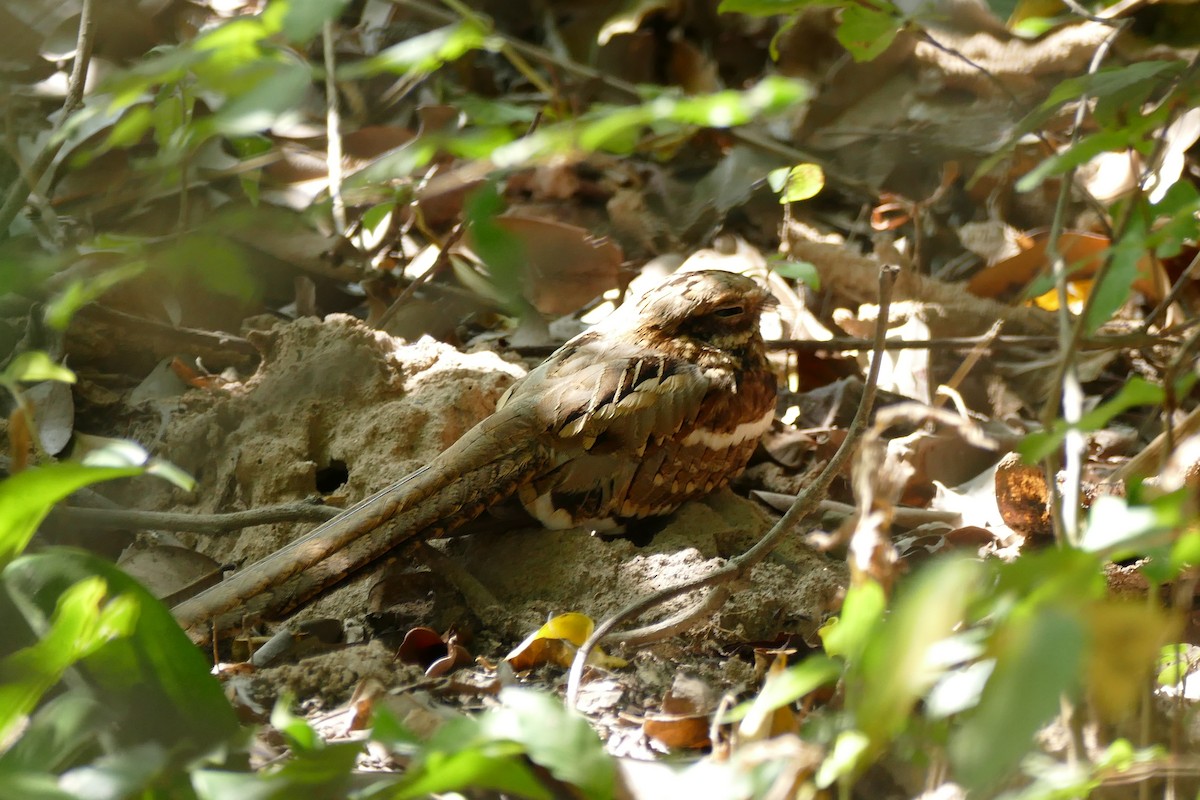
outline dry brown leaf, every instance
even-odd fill
[[[498,224],[522,243],[528,266],[523,275],[523,294],[541,313],[555,315],[573,313],[604,292],[617,286],[618,270],[624,258],[621,248],[609,239],[598,239],[582,228],[542,218],[515,216],[505,216],[495,219]]]
[[[220,573],[220,564],[211,558],[189,548],[167,545],[154,545],[134,550],[126,550],[117,562],[124,571],[137,579],[158,599],[165,598],[207,576]]]
[[[396,654],[396,658],[402,663],[420,666],[428,677],[441,677],[461,667],[471,664],[473,660],[468,651],[457,643],[457,637],[453,635],[442,635],[427,627],[416,627],[407,632]]]
[[[709,732],[709,716],[716,707],[715,691],[706,683],[698,677],[677,674],[669,691],[664,695],[660,712],[647,715],[642,726],[645,734],[669,749],[698,749],[706,747],[711,743]]]
[[[1024,248],[1019,254],[998,262],[976,273],[967,284],[968,291],[979,297],[1000,298],[1025,286],[1037,276],[1050,268],[1045,254],[1049,236],[1047,230],[1030,233],[1027,240],[1021,243]],[[1072,275],[1072,283],[1080,284],[1094,275],[1104,258],[1111,241],[1107,237],[1080,231],[1067,231],[1059,236],[1058,248]],[[1138,261],[1139,278],[1133,282],[1134,288],[1152,300],[1156,301],[1162,298],[1162,288],[1166,283],[1166,278],[1148,255]],[[1055,310],[1044,303],[1039,303],[1039,307]],[[1080,287],[1085,296],[1088,283]]]
[[[1013,530],[1024,535],[1045,537],[1054,535],[1050,512],[1050,496],[1043,471],[1038,467],[1024,463],[1018,453],[1008,453],[997,466],[995,476],[995,496],[1003,520]]]

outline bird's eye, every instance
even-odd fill
[[[738,316],[744,313],[743,307],[739,306],[731,306],[718,309],[714,312],[717,316],[726,318]]]

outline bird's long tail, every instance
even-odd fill
[[[360,502],[302,537],[173,608],[172,613],[196,643],[209,641],[213,627],[229,631],[245,619],[286,612],[401,545],[416,539],[436,536],[476,517],[485,509],[512,493],[523,478],[544,467],[546,455],[527,417],[501,411],[484,420],[431,463]]]

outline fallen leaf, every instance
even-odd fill
[[[118,565],[126,572],[138,580],[158,599],[166,598],[203,577],[220,573],[220,564],[211,558],[190,548],[168,545],[153,545],[136,549],[127,549],[118,560]]]
[[[442,635],[427,627],[416,627],[407,632],[396,654],[396,658],[402,663],[421,666],[428,677],[441,677],[461,667],[471,664],[473,660],[469,652],[457,642],[457,637],[453,635]]]
[[[49,455],[56,455],[64,450],[69,442],[74,431],[75,409],[71,386],[60,381],[51,380],[34,384],[23,391],[27,400],[34,408],[37,433],[43,448]]]
[[[1049,237],[1048,231],[1038,231],[1031,234],[1020,242],[1024,248],[1019,254],[1003,260],[976,273],[967,284],[967,290],[978,297],[1000,298],[1012,292],[1021,290],[1036,277],[1051,268],[1045,255]],[[1058,241],[1058,249],[1072,275],[1070,283],[1078,285],[1074,289],[1081,297],[1086,298],[1091,278],[1102,263],[1111,242],[1106,236],[1079,231],[1068,231],[1061,234]],[[1134,288],[1153,301],[1162,299],[1162,286],[1169,285],[1159,267],[1147,255],[1138,261],[1138,277],[1133,284]],[[1050,292],[1033,301],[1042,308],[1057,304],[1056,293]]]
[[[617,286],[618,270],[624,258],[621,248],[607,238],[598,239],[583,228],[547,219],[512,215],[496,218],[496,223],[522,243],[527,266],[522,276],[524,296],[543,314],[558,315],[573,313],[604,292]]]
[[[995,497],[1003,520],[1010,528],[1024,535],[1046,537],[1053,535],[1050,513],[1050,496],[1043,471],[1037,466],[1025,464],[1017,453],[1010,453],[1004,457],[997,466],[995,474]]]
[[[716,698],[712,687],[697,677],[685,675],[676,675],[672,686],[664,696],[660,712],[648,714],[642,724],[645,734],[669,749],[699,749],[711,745],[709,717],[716,707]]]
[[[594,622],[586,615],[576,612],[569,612],[553,618],[523,641],[503,659],[516,671],[525,671],[550,662],[569,669],[577,650],[587,639],[594,629]],[[620,667],[626,664],[625,660],[605,655],[597,648],[592,654],[589,663],[606,667]]]

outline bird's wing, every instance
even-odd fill
[[[696,365],[635,345],[588,338],[584,336],[567,345],[515,387],[502,403],[501,413],[516,408],[538,420],[545,451],[554,455],[541,473],[521,487],[520,498],[528,510],[548,527],[567,527],[623,517],[638,517],[672,510],[683,499],[672,488],[673,471],[679,467],[683,437],[693,428],[712,382]],[[699,486],[708,482],[701,475]]]

